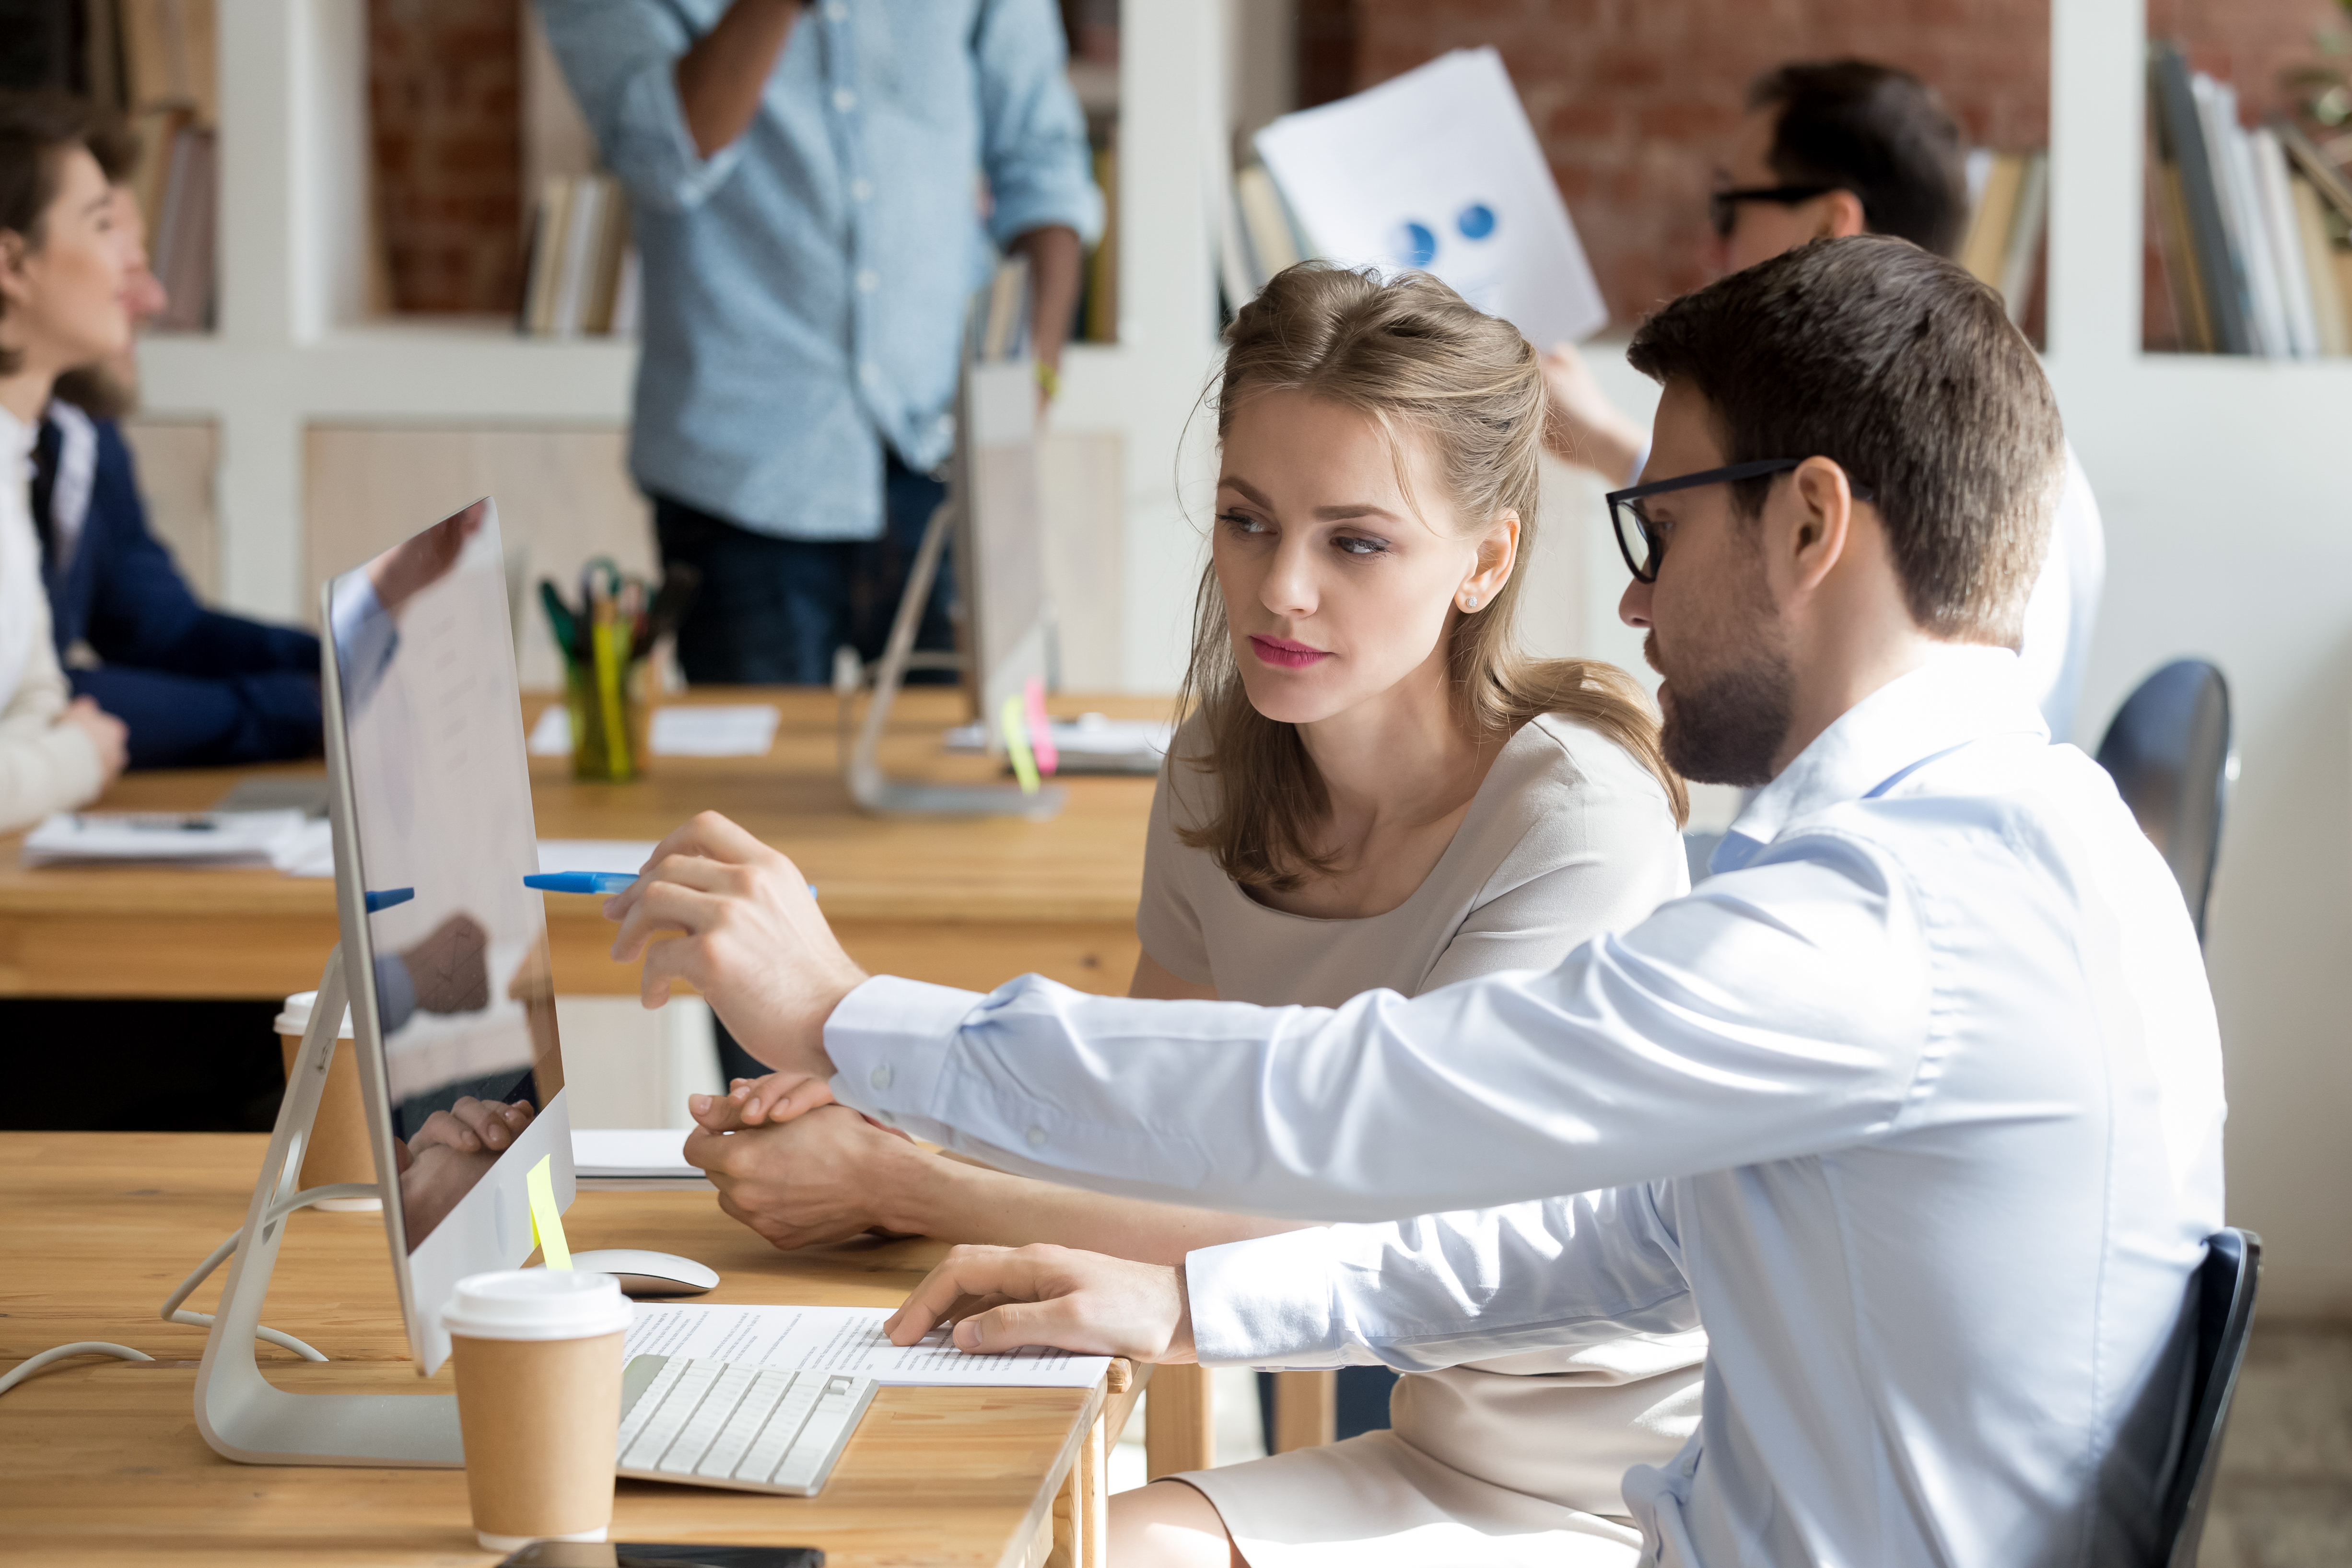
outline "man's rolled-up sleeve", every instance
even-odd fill
[[[634,201],[654,209],[680,213],[698,205],[724,183],[743,153],[741,138],[706,159],[700,155],[686,122],[675,79],[677,63],[695,41],[676,11],[652,0],[538,0],[549,39],[608,167],[620,178]]]
[[[1000,248],[1026,232],[1066,226],[1089,246],[1101,237],[1105,206],[1094,181],[1084,116],[1066,73],[1066,47],[1059,16],[1048,0],[985,0],[973,39],[981,97],[982,163],[991,195],[990,234]]]
[[[1678,1334],[1699,1325],[1683,1264],[1672,1193],[1663,1186],[1645,1184],[1389,1223],[1321,1227],[1195,1250],[1186,1259],[1186,1280],[1197,1354],[1203,1364],[1241,1363],[1305,1368],[1374,1363],[1423,1372],[1534,1350],[1570,1350],[1639,1334]]]

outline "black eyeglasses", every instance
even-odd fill
[[[1709,214],[1714,229],[1719,238],[1728,239],[1736,226],[1738,204],[1759,201],[1789,205],[1810,200],[1843,187],[1822,184],[1788,184],[1780,186],[1735,188],[1713,191],[1709,196]]]
[[[1729,483],[1787,472],[1799,467],[1805,459],[1784,458],[1759,460],[1701,471],[1610,492],[1605,497],[1621,552],[1635,580],[1644,584],[1654,584],[1666,542],[1648,516],[1644,502],[1650,496],[1718,483]],[[1874,499],[1872,489],[1849,479],[1849,490],[1854,500],[1867,501]]]

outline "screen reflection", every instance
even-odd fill
[[[413,1252],[559,1091],[562,1083],[542,900],[522,882],[538,864],[512,654],[506,574],[494,505],[483,500],[334,581],[330,612],[350,756],[358,858],[369,894],[367,921],[407,1245]]]

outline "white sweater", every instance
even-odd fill
[[[57,722],[70,700],[70,689],[54,652],[48,605],[39,576],[39,552],[29,508],[29,459],[34,432],[0,409],[0,679],[13,666],[16,678],[0,693],[0,833],[27,827],[55,811],[70,809],[94,799],[104,784],[97,746],[81,728]]]

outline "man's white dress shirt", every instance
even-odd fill
[[[1626,932],[1595,939],[1554,970],[1491,975],[1407,1000],[1374,992],[1333,1010],[1103,999],[1027,976],[988,995],[876,978],[837,1008],[825,1032],[842,1101],[992,1163],[1103,1190],[1289,1215],[1381,1219],[1194,1252],[1186,1271],[1202,1360],[1439,1366],[1624,1332],[1705,1326],[1712,1343],[1700,1431],[1673,1465],[1626,1479],[1648,1561],[1664,1564],[2101,1564],[2144,1562],[2182,1426],[2190,1279],[2222,1217],[2221,1053],[2200,955],[2176,884],[2095,763],[2048,737],[2011,653],[1953,647],[1850,710],[1753,800],[1717,854],[1715,877]]]

